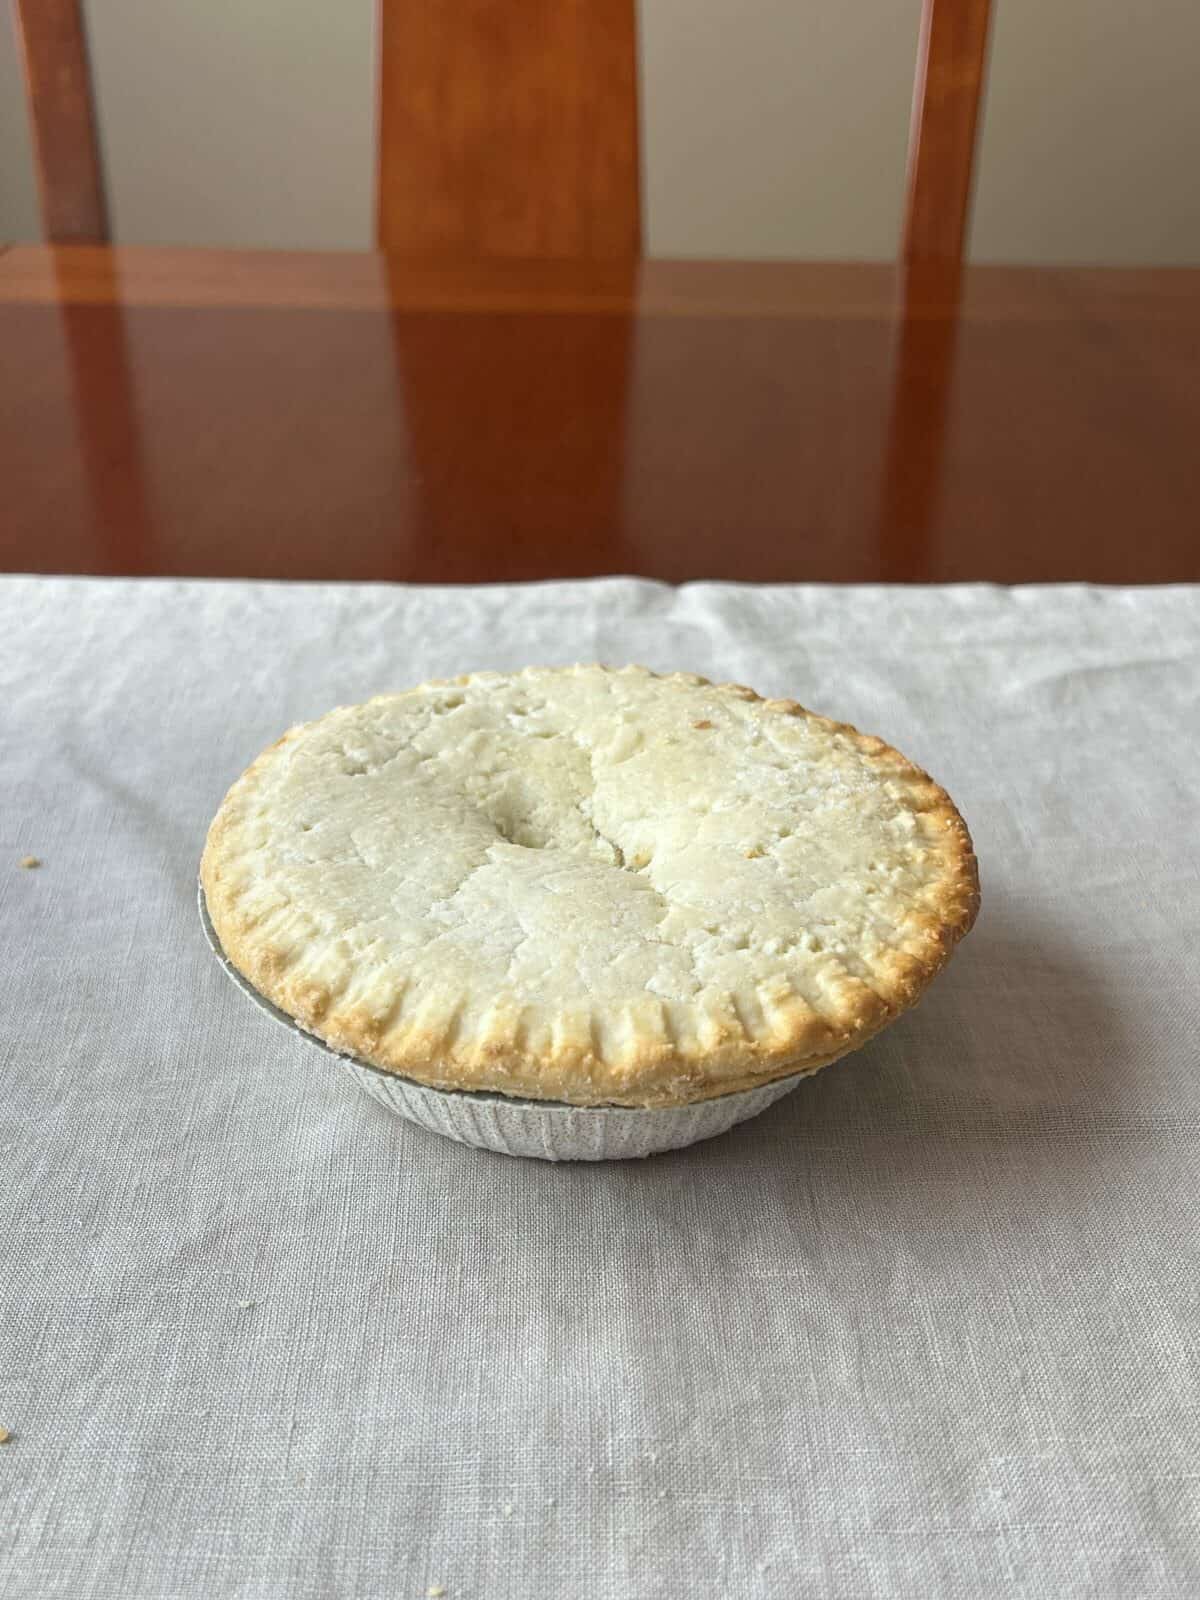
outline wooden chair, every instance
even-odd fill
[[[507,256],[634,260],[641,249],[634,0],[523,0],[516,6],[493,0],[380,0],[380,127],[376,229],[379,247],[398,254],[462,259]],[[901,256],[910,261],[959,261],[966,227],[990,0],[924,0],[909,152],[908,196]],[[16,0],[15,11],[23,44],[45,235],[51,243],[107,241],[108,221],[81,0]]]
[[[563,257],[609,262],[630,288],[641,247],[634,0],[452,0],[381,0],[380,140],[376,240],[399,275],[407,258]],[[881,460],[879,536],[884,575],[917,574],[936,523],[957,336],[955,322],[921,315],[926,300],[957,301],[990,0],[924,0],[912,121],[892,406]],[[473,420],[480,472],[446,471],[446,444],[462,426],[462,396],[476,392],[469,363],[518,368],[512,354],[487,342],[504,339],[503,320],[489,322],[474,353],[448,382],[440,346],[420,318],[393,316],[395,359],[406,408],[408,443],[421,485],[422,531],[412,576],[439,581],[455,576],[455,529],[488,521],[528,532],[524,485],[553,459],[571,490],[560,507],[545,499],[556,526],[532,529],[543,545],[570,520],[576,547],[611,550],[611,530],[620,525],[622,445],[631,369],[632,332],[615,338],[613,318],[594,349],[586,328],[575,329],[579,363],[590,372],[588,428],[563,442],[554,423],[578,404],[577,394],[540,395],[541,412],[514,431],[503,406]],[[53,243],[107,241],[108,223],[80,0],[15,0],[24,46],[46,238]],[[156,531],[131,377],[96,388],[96,371],[126,372],[124,312],[117,298],[105,306],[62,305],[98,538],[140,550],[150,571]],[[129,466],[114,495],[111,458]],[[108,349],[106,363],[92,360],[98,340]],[[633,551],[620,570],[637,569]]]

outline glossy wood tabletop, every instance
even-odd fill
[[[970,269],[960,281],[863,265],[719,264],[412,266],[376,256],[12,247],[0,256],[0,567],[44,572],[471,581],[627,572],[666,579],[1147,582],[1200,579],[1200,272]]]

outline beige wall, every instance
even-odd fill
[[[920,0],[869,0],[860,4],[800,4],[786,0],[641,0],[646,231],[650,252],[658,255],[885,257],[893,254],[901,217],[904,165]]]
[[[372,54],[374,1],[220,0],[87,0],[85,7],[112,221],[117,239],[148,243],[309,248],[363,248],[370,244],[374,137]],[[13,194],[13,211],[0,213],[0,236],[28,236],[34,221],[29,202],[28,153],[6,137],[0,155],[0,203]],[[6,92],[17,77],[8,16],[0,70],[0,100],[21,99]]]
[[[12,7],[5,7],[0,16],[0,242],[33,238],[38,234],[38,212],[23,89],[12,27]]]
[[[1134,5],[1125,0],[993,0],[993,32],[988,94],[977,182],[971,249],[976,259],[1012,261],[1200,264],[1200,0],[1160,0]]]
[[[866,0],[858,6],[798,6],[785,0],[641,0],[646,222],[649,249],[658,255],[888,257],[894,250],[900,221],[904,155],[919,0]],[[131,241],[356,249],[370,243],[374,128],[372,48],[374,0],[325,5],[297,0],[88,0],[87,11],[116,235]],[[1163,0],[1134,14],[1123,0],[995,0],[993,49],[972,240],[974,257],[993,260],[1200,263],[1200,91],[1200,2]],[[7,10],[0,32],[0,238],[32,237],[38,225],[19,74]]]

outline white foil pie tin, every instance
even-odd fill
[[[485,1092],[449,1091],[421,1084],[336,1050],[263,996],[227,958],[209,918],[202,886],[198,886],[199,913],[206,937],[227,976],[263,1011],[341,1064],[364,1093],[405,1119],[458,1142],[510,1155],[557,1161],[593,1161],[637,1158],[684,1147],[718,1135],[758,1114],[793,1090],[810,1072],[798,1072],[751,1089],[675,1108],[583,1107]]]

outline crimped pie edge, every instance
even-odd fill
[[[660,674],[641,667],[612,668],[598,664],[586,669],[639,674],[669,685],[706,688],[758,706],[763,715],[804,718],[832,738],[847,741],[904,790],[904,801],[944,863],[941,878],[904,920],[904,947],[892,949],[871,971],[871,985],[847,972],[835,1004],[819,1011],[795,994],[771,1009],[772,1030],[756,1038],[732,1024],[718,1042],[688,1053],[664,1032],[636,1032],[619,1058],[610,1060],[574,1040],[555,1039],[548,1049],[531,1050],[511,1026],[498,1036],[458,1036],[407,1026],[399,1035],[370,1016],[340,1004],[325,986],[304,975],[238,911],[238,898],[223,868],[238,850],[239,802],[248,795],[281,748],[317,724],[296,725],[261,753],[229,789],[209,830],[199,871],[211,922],[230,961],[268,999],[330,1045],[375,1066],[442,1089],[484,1090],[532,1099],[648,1107],[678,1105],[743,1090],[796,1072],[817,1070],[855,1049],[917,1001],[973,924],[980,904],[977,863],[967,826],[944,788],[883,740],[808,710],[792,699],[766,699],[742,684],[717,684],[691,673]],[[405,691],[373,697],[371,704],[436,687],[512,679],[517,673],[477,672],[425,682]],[[570,674],[580,667],[525,669]]]

